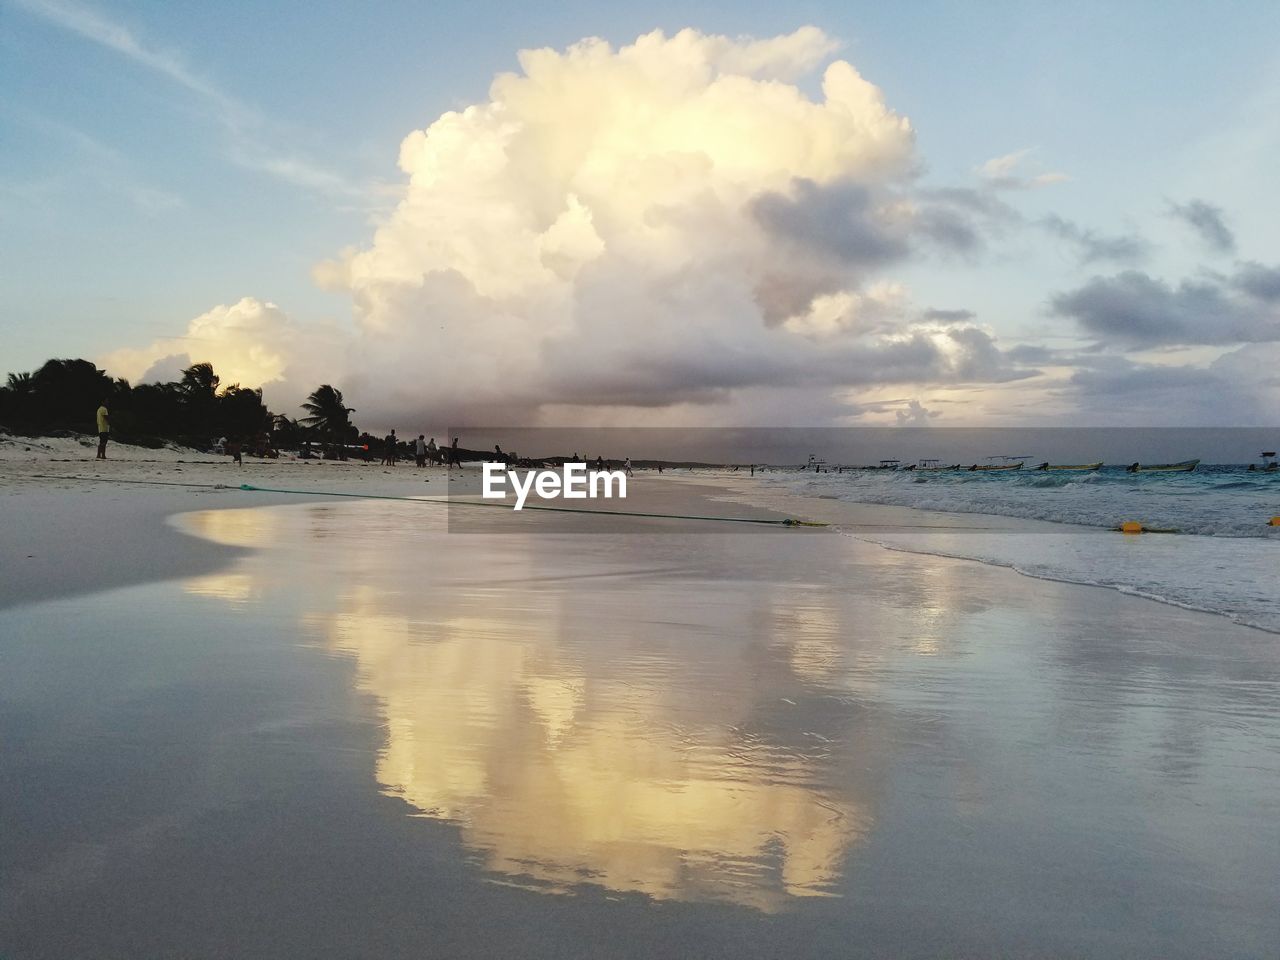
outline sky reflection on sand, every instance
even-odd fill
[[[444,516],[399,505],[359,503],[189,514],[184,528],[224,543],[263,547],[217,577],[187,581],[186,590],[353,665],[354,684],[383,724],[369,773],[414,816],[448,826],[490,882],[553,893],[641,894],[658,902],[740,904],[767,916],[821,917],[837,941],[868,923],[901,952],[942,941],[983,953],[1019,948],[1029,922],[1041,947],[1064,954],[1199,956],[1212,946],[1246,957],[1274,938],[1280,727],[1280,656],[1273,636],[1107,591],[1032,581],[992,567],[891,552],[828,534],[699,536],[443,535]]]
[[[426,816],[452,821],[487,869],[539,890],[566,891],[583,882],[664,899],[725,900],[772,912],[792,898],[833,894],[848,852],[873,822],[876,750],[868,731],[779,720],[797,709],[787,689],[834,681],[842,671],[839,637],[849,632],[833,591],[809,585],[730,581],[710,585],[681,558],[637,577],[598,546],[571,537],[535,546],[529,538],[453,537],[436,556],[413,558],[414,575],[396,584],[346,573],[387,556],[387,540],[349,541],[342,570],[311,569],[306,579],[308,631],[334,651],[355,658],[359,690],[375,695],[386,722],[386,744],[376,763],[379,784]],[[245,545],[302,539],[270,526],[288,515],[282,510],[263,527],[255,511],[221,511],[189,517],[191,528],[222,543]],[[187,581],[190,592],[243,602],[253,576],[265,603],[286,583],[271,584],[273,565],[248,573],[239,572]],[[851,782],[838,774],[852,753],[864,773]],[[324,525],[326,516],[312,511],[303,522]]]
[[[1078,956],[1187,958],[1271,956],[1280,934],[1280,646],[1273,635],[1108,591],[1035,581],[975,563],[896,553],[833,534],[553,536],[442,535],[443,516],[416,506],[370,502],[207,512],[178,519],[182,530],[253,549],[213,576],[144,584],[0,610],[0,952],[30,958],[172,956],[582,957]]]

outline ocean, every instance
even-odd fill
[[[759,475],[762,482],[805,495],[939,512],[1019,518],[1060,525],[1060,532],[1038,525],[1034,532],[939,531],[907,528],[885,532],[845,531],[893,549],[973,559],[1012,568],[1029,576],[1107,587],[1183,607],[1220,614],[1237,622],[1280,633],[1280,527],[1268,525],[1271,518],[1280,514],[1280,473],[1249,472],[1244,465],[1209,465],[1183,474],[1129,473],[1122,467],[1106,467],[1093,473],[1023,471],[1000,473],[853,470],[842,473],[770,472]],[[1123,521],[1138,521],[1146,527],[1177,530],[1178,535],[1123,536],[1113,531]]]

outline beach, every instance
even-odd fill
[[[650,957],[1206,957],[1268,957],[1280,935],[1280,653],[1273,633],[1108,588],[1030,577],[992,563],[885,547],[877,536],[1018,536],[1051,552],[1062,527],[1030,519],[942,513],[818,498],[707,472],[636,475],[625,508],[661,519],[485,511],[483,525],[458,525],[440,500],[446,470],[248,458],[244,466],[190,452],[125,449],[104,464],[62,439],[26,450],[7,442],[0,464],[4,578],[0,606],[0,954],[18,957]],[[831,523],[827,529],[735,522],[789,518]]]

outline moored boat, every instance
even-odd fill
[[[1260,455],[1263,461],[1261,466],[1251,463],[1248,467],[1248,471],[1275,472],[1280,471],[1280,462],[1276,462],[1276,451],[1262,451]]]
[[[989,462],[981,465],[975,464],[967,468],[969,471],[984,472],[1011,471],[1021,470],[1027,457],[1023,456],[994,456],[987,458]]]
[[[1034,470],[1045,471],[1071,471],[1084,472],[1100,470],[1104,462],[1100,461],[1095,463],[1075,465],[1057,465],[1044,462],[1035,467]]]
[[[1170,464],[1143,464],[1135,462],[1126,468],[1127,472],[1133,473],[1148,472],[1193,472],[1201,461],[1197,459]]]

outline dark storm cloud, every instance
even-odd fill
[[[917,191],[912,199],[915,206],[914,233],[918,239],[946,253],[973,255],[985,248],[987,237],[998,233],[1006,226],[1019,223],[1021,219],[1018,213],[988,190],[951,187]]]
[[[814,298],[837,291],[843,284],[839,277],[826,274],[812,274],[797,270],[789,273],[785,272],[771,273],[763,276],[752,291],[753,298],[760,310],[766,326],[777,326],[793,316],[802,315],[808,310]]]
[[[1019,364],[1043,365],[1055,362],[1056,353],[1049,348],[1037,345],[1023,344],[1005,351],[1005,356],[1012,362]]]
[[[1280,266],[1269,267],[1255,262],[1246,262],[1240,266],[1236,273],[1231,279],[1233,285],[1253,298],[1266,303],[1280,303]]]
[[[1109,358],[1109,362],[1078,370],[1070,377],[1069,384],[1094,397],[1125,397],[1135,395],[1149,395],[1219,385],[1221,377],[1204,368],[1179,366],[1158,366],[1134,364],[1119,358]]]
[[[747,207],[752,217],[768,234],[845,269],[870,269],[906,259],[912,255],[930,250],[950,254],[972,255],[985,247],[985,235],[1006,222],[1015,222],[1018,216],[1008,206],[985,191],[957,188],[923,190],[907,193],[873,189],[849,181],[820,186],[811,180],[796,178],[787,192],[769,191],[754,198]]]
[[[1193,199],[1184,204],[1170,203],[1169,214],[1189,225],[1209,248],[1220,253],[1233,253],[1236,247],[1234,234],[1226,224],[1223,212],[1220,208],[1199,199]]]
[[[1095,277],[1075,290],[1055,296],[1050,303],[1053,314],[1074,319],[1088,332],[1109,343],[1135,348],[1181,344],[1223,344],[1239,342],[1267,342],[1280,340],[1280,314],[1268,304],[1242,297],[1234,291],[1240,279],[1183,281],[1175,287],[1139,271],[1128,271],[1109,277]]]
[[[1101,356],[1080,359],[1080,367],[1057,395],[1069,400],[1078,411],[1077,416],[1097,416],[1100,422],[1152,423],[1225,426],[1264,425],[1273,423],[1277,380],[1266,375],[1280,364],[1280,344],[1248,344],[1221,356],[1208,364],[1173,366],[1138,363],[1123,357]]]
[[[815,253],[831,257],[847,266],[877,266],[905,258],[909,251],[904,225],[890,217],[865,186],[847,182],[823,187],[808,179],[795,179],[791,195],[775,192],[764,193],[753,200],[749,208],[752,216],[769,233]]]
[[[830,389],[895,384],[933,384],[1002,383],[1034,376],[1039,372],[1012,361],[986,332],[976,327],[948,328],[944,338],[925,332],[828,347],[817,357],[807,343],[781,339],[773,352],[748,350],[731,357],[711,351],[693,352],[677,357],[654,351],[632,358],[625,367],[603,361],[598,370],[585,370],[570,382],[557,384],[558,402],[603,405],[661,406],[676,402],[696,404],[725,401],[733,391],[755,388],[788,388],[797,385]]]
[[[1144,259],[1149,252],[1150,246],[1145,239],[1135,233],[1112,235],[1107,235],[1065,219],[1057,215],[1049,215],[1038,221],[1038,225],[1054,236],[1074,246],[1079,260],[1083,265],[1103,261],[1114,261],[1132,263]]]
[[[914,224],[916,234],[927,239],[939,248],[951,252],[966,254],[972,253],[982,248],[983,241],[976,222],[963,209],[939,205],[921,207]]]

